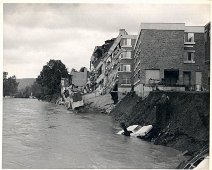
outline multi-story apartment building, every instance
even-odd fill
[[[117,38],[105,41],[105,45],[95,47],[94,51],[91,58],[90,65],[90,69],[95,72],[95,81],[96,87],[95,89],[101,93],[108,93],[111,91],[124,92],[128,92],[131,90],[132,80],[132,73],[133,53],[133,49],[137,36],[133,35],[128,35],[128,34],[124,29],[120,29]]]
[[[147,95],[149,91],[153,90],[155,88],[162,90],[200,90],[204,88],[203,80],[204,76],[202,75],[204,71],[205,67],[205,61],[204,26],[187,26],[183,23],[142,23],[139,32],[134,49],[134,74],[133,78],[134,89],[139,96],[143,96]]]
[[[111,40],[104,41],[106,42],[101,46],[96,46],[93,53],[91,57],[90,63],[90,67],[91,73],[93,73],[95,74],[91,77],[90,75],[90,80],[89,82],[92,89],[94,90],[96,89],[100,91],[103,89],[103,85],[105,76],[105,64],[104,59],[106,55],[107,52],[112,45],[114,41],[114,39],[111,39]],[[91,82],[91,79],[93,79],[93,82]]]
[[[128,92],[131,90],[132,80],[132,73],[133,53],[133,49],[137,36],[135,35],[128,35],[128,33],[124,30],[126,29],[119,29],[119,34],[115,40],[113,44],[108,51],[105,57],[104,56],[105,69],[104,88],[105,88],[107,92],[112,91],[120,92],[125,93],[123,92]]]

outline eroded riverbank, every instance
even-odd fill
[[[201,92],[164,92],[151,92],[149,96],[143,100],[136,95],[130,94],[125,97],[112,111],[110,114],[116,122],[125,122],[125,124],[130,125],[134,124],[145,125],[151,124],[159,128],[159,133],[155,136],[154,141],[155,144],[158,144],[172,147],[188,154],[192,154],[198,151],[205,146],[209,144],[209,113],[210,97],[209,93]],[[162,100],[163,94],[168,98],[168,102]]]

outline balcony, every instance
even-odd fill
[[[184,40],[184,45],[195,45],[195,44],[194,40],[193,42],[187,42],[189,41],[185,42]]]
[[[194,64],[196,62],[193,60],[188,60],[184,61],[184,64]]]

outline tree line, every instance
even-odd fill
[[[2,73],[4,74],[3,92],[3,96],[10,95],[17,97],[21,97],[28,98],[31,94],[35,97],[41,100],[46,100],[50,101],[56,99],[59,95],[60,97],[60,93],[61,85],[60,87],[61,82],[61,78],[68,78],[69,75],[66,66],[59,60],[51,60],[45,65],[44,65],[40,73],[36,79],[32,86],[28,86],[24,89],[17,91],[18,83],[16,82],[16,78],[15,76],[9,77],[10,78],[5,77],[7,73],[6,72]]]
[[[14,76],[7,77],[8,73],[9,72],[3,72],[3,94],[4,98],[6,96],[13,96],[17,94],[18,88],[18,83],[16,81],[16,76],[12,75]]]

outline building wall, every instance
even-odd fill
[[[205,27],[205,63],[206,61],[209,65],[210,57],[210,23],[208,23]]]
[[[177,82],[178,85],[183,85],[183,71],[191,71],[191,85],[195,85],[196,81],[196,72],[202,72],[203,78],[202,76],[202,81],[203,81],[205,65],[204,56],[204,33],[194,33],[194,39],[195,43],[191,44],[184,44],[184,30],[166,30],[148,29],[144,29],[140,31],[139,37],[136,44],[134,52],[135,52],[133,68],[134,66],[134,70],[133,79],[135,87],[135,91],[138,93],[143,93],[144,90],[148,91],[152,89],[150,88],[149,90],[144,87],[146,82],[145,83],[146,76],[145,74],[146,70],[159,70],[160,82],[164,77],[164,69],[176,70],[174,69],[179,70],[179,79]],[[194,56],[195,63],[184,63],[184,52],[189,49],[195,51]],[[139,64],[138,68],[136,66]]]
[[[208,23],[207,25],[206,23],[205,30],[205,63],[206,65],[204,70],[203,79],[203,83],[204,87],[206,90],[210,90],[210,23]]]
[[[131,90],[133,82],[133,62],[134,50],[133,50],[136,40],[135,35],[134,37],[132,36],[124,36],[122,40],[121,39],[121,44],[123,45],[123,39],[127,38],[130,39],[131,39],[131,46],[123,46],[122,47],[123,50],[131,51],[131,59],[122,59],[120,60],[120,64],[123,64],[130,65],[131,69],[131,72],[118,72],[118,91],[123,92],[129,92]],[[130,80],[129,84],[125,84],[123,83],[123,79],[127,79],[126,78]]]
[[[133,47],[135,43],[136,39],[136,36],[132,35],[127,35],[126,31],[122,31],[114,42],[114,43],[111,47],[108,52],[108,56],[106,57],[105,62],[107,63],[107,62],[109,58],[111,59],[111,63],[110,64],[106,64],[105,63],[106,67],[105,87],[108,89],[112,90],[116,84],[117,82],[118,86],[118,91],[121,92],[127,92],[131,90],[131,86],[132,80],[131,82],[132,72],[132,65],[131,68],[131,72],[118,71],[118,67],[119,68],[121,64],[127,65],[131,65],[133,61]],[[131,51],[131,58],[125,59],[127,58],[121,58],[121,55],[127,51]],[[122,80],[123,82],[123,78],[129,78],[131,83],[123,85]],[[125,45],[124,42],[127,39],[131,39],[131,45]]]
[[[184,47],[184,32],[182,31],[177,31],[155,30],[143,30],[142,29],[141,34],[139,41],[141,41],[139,51],[140,49],[139,59],[140,63],[140,67],[137,68],[137,70],[140,69],[140,83],[145,84],[145,69],[159,69],[160,71],[160,77],[164,79],[164,69],[178,69],[180,66],[182,69],[184,62],[183,64],[184,55],[183,57],[184,51],[183,53]],[[182,77],[180,77],[180,82],[182,82]]]

